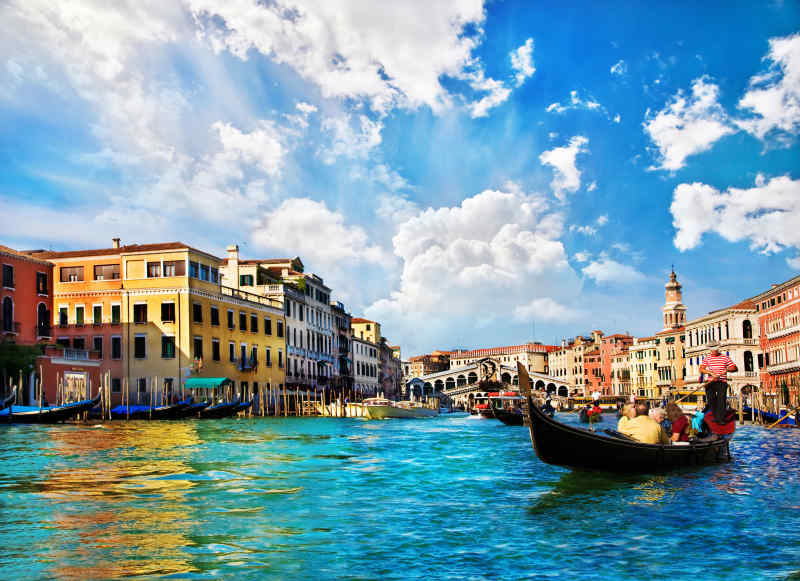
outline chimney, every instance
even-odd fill
[[[119,247],[120,249],[120,238],[116,237],[114,238],[112,238],[112,248],[118,249]]]
[[[236,244],[227,246],[226,250],[228,254],[229,261],[238,261],[239,256],[238,255],[239,248]]]

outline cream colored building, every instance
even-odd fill
[[[611,390],[613,395],[629,395],[631,392],[631,359],[629,349],[626,347],[611,354]]]
[[[380,361],[379,357],[378,346],[371,342],[354,336],[352,341],[354,372],[354,387],[357,393],[367,396],[372,396],[377,395],[379,388]]]
[[[685,389],[691,390],[700,387],[700,375],[699,368],[705,356],[709,354],[708,342],[718,340],[720,351],[730,357],[738,367],[738,372],[728,373],[728,382],[734,394],[738,394],[741,388],[747,385],[759,386],[760,333],[756,305],[749,299],[736,305],[711,312],[704,316],[689,321],[686,327],[686,335],[687,339],[685,367],[686,371],[686,382]]]
[[[635,338],[633,344],[629,347],[630,366],[631,388],[637,396],[652,398],[661,397],[660,390],[657,386],[657,372],[659,357],[656,341],[656,337],[644,337],[642,338]]]
[[[548,355],[546,346],[535,343],[527,343],[518,345],[486,348],[471,350],[458,350],[450,352],[450,368],[458,368],[467,366],[485,358],[490,357],[506,366],[516,368],[517,361],[522,363],[528,371],[543,373],[547,373],[548,365]]]
[[[565,383],[574,386],[573,394],[588,396],[588,388],[584,368],[584,354],[601,346],[603,333],[599,331],[593,331],[590,337],[579,336],[572,340],[562,340],[562,347],[553,351],[548,354],[549,367],[550,375],[561,378]]]

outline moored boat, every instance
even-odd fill
[[[723,438],[708,442],[688,443],[684,445],[662,445],[642,443],[613,432],[611,437],[561,423],[549,417],[536,406],[531,396],[530,379],[524,366],[518,364],[518,370],[520,389],[526,399],[523,410],[529,427],[531,440],[536,454],[544,462],[568,467],[609,471],[636,472],[654,472],[688,466],[705,465],[730,461],[729,439]]]
[[[241,404],[240,400],[237,398],[230,402],[224,402],[209,406],[203,409],[199,413],[199,417],[205,419],[213,418],[216,419],[229,417],[237,413],[238,409]]]
[[[588,411],[585,407],[579,410],[579,418],[580,422],[585,423],[590,423]],[[597,416],[594,422],[601,422],[603,419],[603,415],[601,411]]]
[[[384,398],[371,398],[364,400],[363,405],[368,419],[410,418],[423,418],[437,416],[439,412],[438,407],[435,409],[424,407],[421,403],[408,401],[394,402]]]
[[[19,406],[11,405],[4,409],[0,410],[0,423],[56,423],[68,420],[74,418],[96,406],[100,401],[102,395],[98,393],[93,399],[85,400],[59,406],[46,406],[42,407],[34,406]]]
[[[14,389],[10,395],[0,402],[0,410],[4,410],[5,409],[10,405],[12,405],[15,400],[16,396],[16,390]]]
[[[524,415],[520,412],[503,409],[494,409],[494,416],[504,424],[519,426],[524,425]]]

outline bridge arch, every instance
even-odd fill
[[[507,372],[505,372],[501,374],[501,379],[502,383],[509,384],[511,383],[511,374]]]
[[[537,380],[535,384],[535,389],[538,390],[544,390],[545,388],[545,382],[541,380]]]
[[[434,385],[435,391],[442,391],[444,385],[441,379],[437,379],[436,381],[435,379]]]
[[[465,386],[466,384],[466,378],[463,374],[459,374],[456,381],[457,382],[457,386]]]
[[[448,377],[445,382],[446,389],[450,390],[455,388],[455,381],[453,377]]]
[[[568,388],[563,385],[558,387],[558,395],[564,397],[568,397]]]
[[[477,383],[478,379],[477,373],[471,371],[468,375],[468,384],[472,384]]]
[[[433,387],[431,383],[429,382],[425,382],[423,387],[424,393],[423,391],[423,395],[427,394],[428,392],[432,393],[433,391]]]

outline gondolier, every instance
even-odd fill
[[[699,369],[700,373],[709,374],[709,379],[705,386],[707,402],[710,404],[715,422],[725,424],[725,413],[727,406],[727,394],[728,390],[727,371],[735,372],[739,369],[734,362],[726,355],[720,354],[718,341],[709,342],[710,353],[702,362]]]

